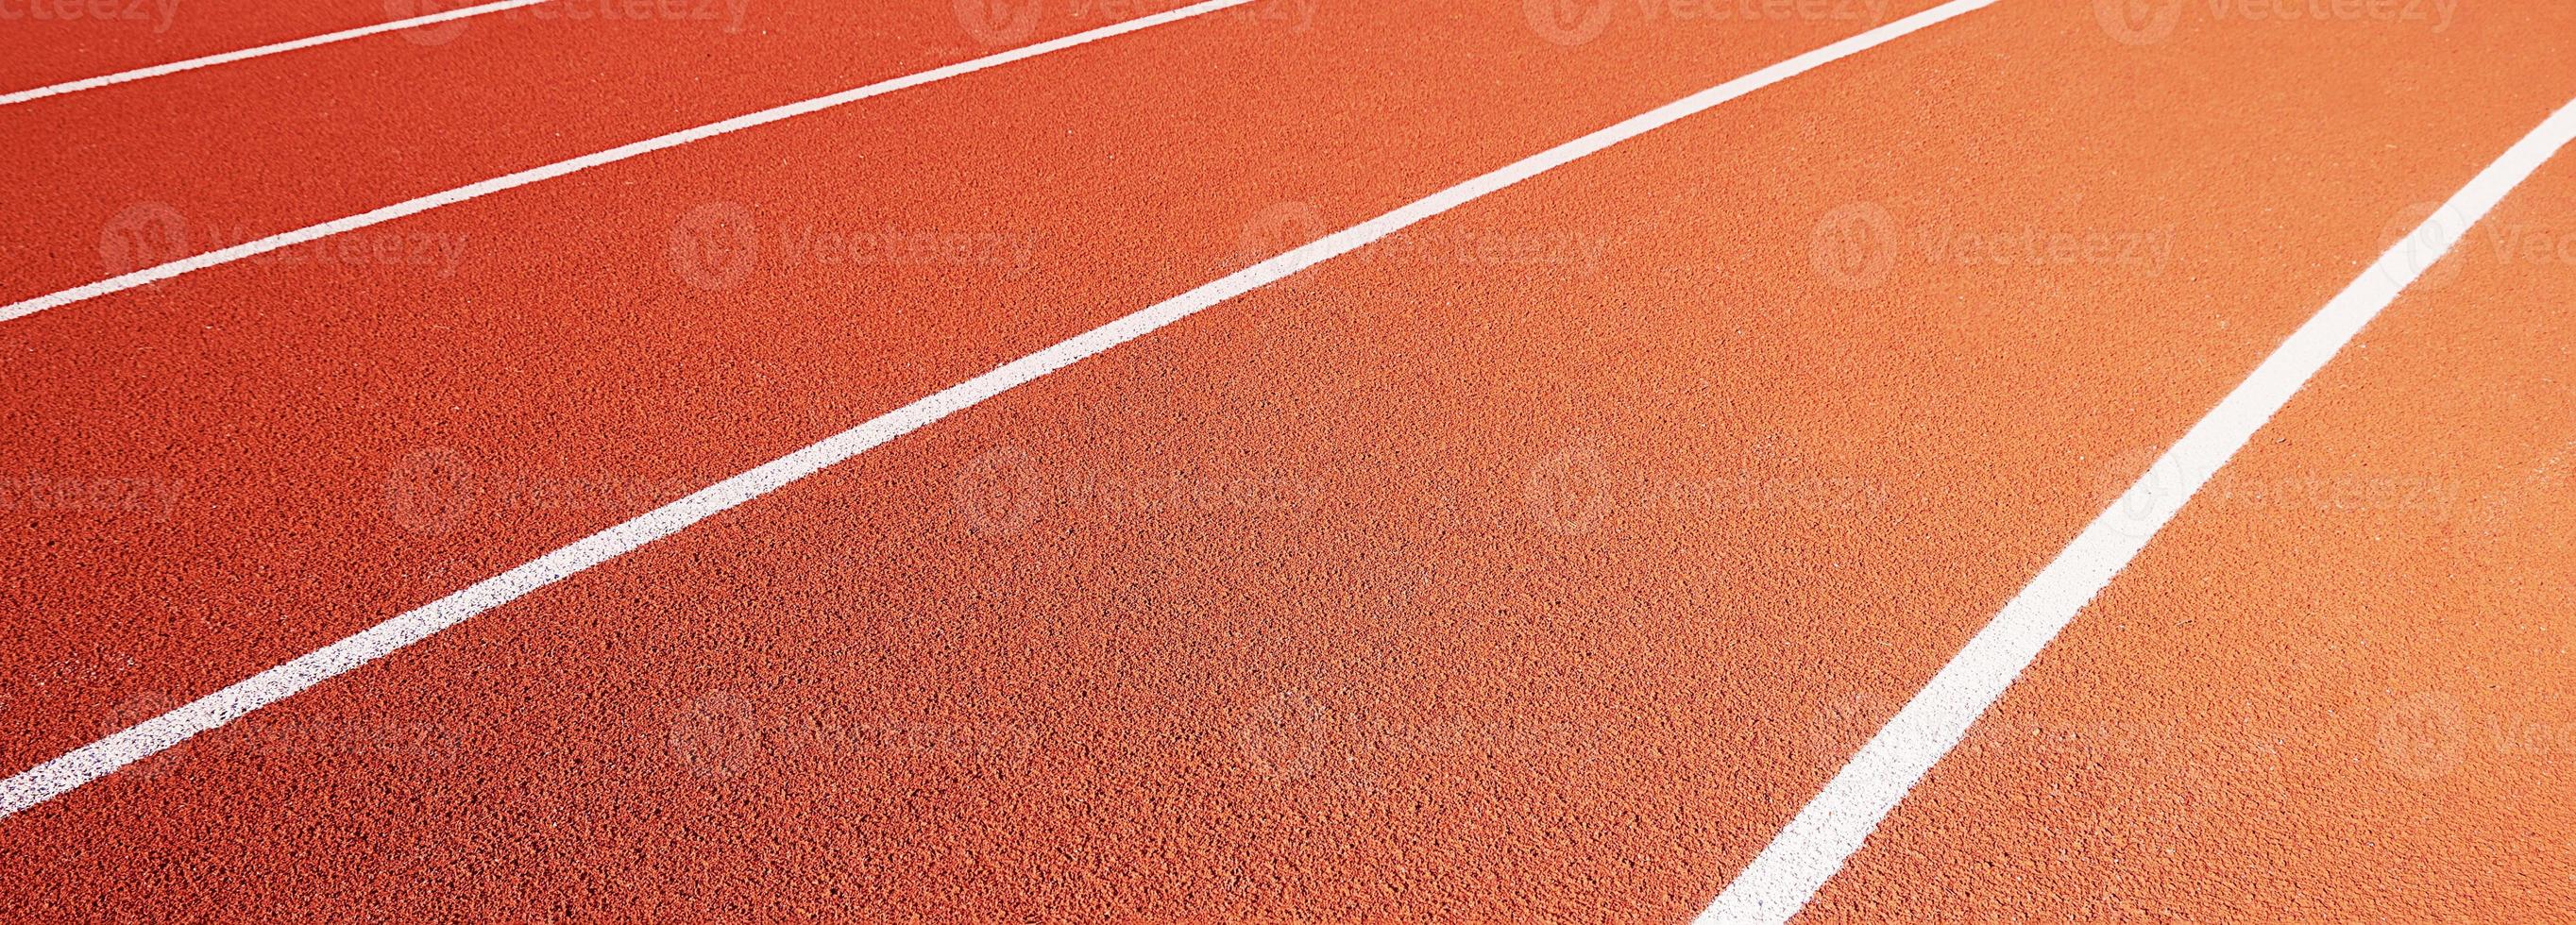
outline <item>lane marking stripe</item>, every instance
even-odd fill
[[[0,307],[1,322],[319,239],[658,151],[800,116],[1248,3],[1253,0],[1207,0],[1195,4],[868,85],[763,110],[412,199],[355,215],[148,267],[103,280]]]
[[[292,51],[395,31],[473,17],[546,2],[551,0],[501,0],[494,2],[304,38],[30,89],[0,94],[0,107],[29,101]]]
[[[1807,52],[1604,128],[1306,244],[1038,351],[707,488],[158,716],[0,781],[0,818],[5,818],[340,674],[383,657],[453,625],[732,508],[1020,385],[1525,179],[1822,65],[1996,2],[1992,0],[1953,1]]]
[[[2517,185],[2576,136],[2576,102],[2570,102],[2507,150],[2303,324],[2083,531],[1943,667],[1840,771],[1698,917],[1698,923],[1784,922],[1801,910],[1930,768],[1960,742],[1967,730],[2089,601],[2112,580],[2215,473],[2339,351]]]

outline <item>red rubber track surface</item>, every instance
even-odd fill
[[[2567,659],[2574,603],[2567,570],[2576,518],[2567,484],[2576,461],[2576,397],[2569,374],[2576,333],[2563,307],[2576,297],[2576,166],[2557,160],[2525,184],[2323,373],[2044,657],[1812,906],[1810,920],[2173,917],[2207,919],[2438,920],[2472,908],[2481,919],[2543,921],[2576,909],[2576,817],[2562,797],[2576,781],[2576,676]]]
[[[2404,228],[2572,94],[2564,13],[2482,8],[2445,28],[2193,21],[2144,46],[2115,41],[2086,5],[2004,2],[1599,153],[997,398],[0,823],[0,918],[181,918],[308,910],[335,917],[1682,920],[1697,912],[1931,673],[2154,457]],[[467,246],[453,270],[351,259],[235,263],[0,325],[0,471],[107,486],[123,502],[16,511],[1,560],[4,766],[17,771],[1033,349],[1492,167],[1868,24],[1642,21],[1625,5],[1598,39],[1560,46],[1511,7],[1417,3],[1323,10],[1305,27],[1217,17],[1176,24],[443,209],[369,230]],[[2477,499],[2442,508],[2196,501],[1827,887],[1813,916],[1871,918],[2440,914],[2472,896],[2562,909],[2568,819],[2515,802],[2565,788],[2563,683],[2565,505],[2545,499],[2567,453],[2563,264],[2467,256],[2393,308],[2210,489],[2396,475]],[[703,113],[616,113],[556,84],[512,110],[464,94],[377,104],[353,151],[481,122],[495,139],[426,172],[324,157],[331,193],[249,195],[260,171],[206,143],[186,190],[280,229],[690,123],[864,82],[767,43],[755,77]],[[562,56],[512,45],[537,22],[498,23],[491,59],[534,81],[707,43],[642,27],[567,35]],[[167,123],[190,89],[269,79],[250,63],[78,97],[133,143],[208,136]],[[793,248],[866,236],[960,235],[961,250],[830,263]],[[2556,164],[2496,218],[2556,229],[2570,172]],[[305,53],[358,70],[394,66],[355,43]],[[79,221],[24,236],[79,250]],[[2110,756],[2061,741],[2105,724]],[[117,182],[59,194],[104,209]],[[753,256],[692,246],[745,233]],[[106,106],[127,88],[170,109]]]
[[[1186,23],[927,88],[442,209],[348,237],[465,244],[456,272],[322,249],[297,262],[244,261],[29,317],[0,331],[12,357],[0,439],[13,469],[41,479],[149,486],[152,503],[52,513],[7,536],[10,591],[29,618],[7,627],[0,670],[37,681],[5,706],[27,732],[0,745],[0,764],[22,769],[95,737],[123,703],[182,699],[214,689],[886,410],[1306,239],[1463,178],[1459,164],[1498,164],[1826,40],[1761,32],[1714,46],[1692,32],[1661,40],[1717,60],[1690,80],[1666,75],[1642,90],[1610,81],[1614,57],[1569,57],[1518,20],[1464,19],[1439,34],[1401,28],[1415,12],[1344,22],[1315,44],[1282,43],[1229,22]],[[965,236],[965,249],[828,263],[807,241]],[[675,241],[748,232],[757,251],[749,263],[676,255]],[[1526,58],[1532,78],[1516,83],[1466,79],[1506,55]],[[1560,113],[1532,114],[1527,101],[1598,84]],[[1156,70],[1105,95],[1098,80]]]
[[[414,0],[337,0],[284,4],[228,0],[9,0],[0,3],[0,92],[14,92],[388,22],[436,11],[415,6]],[[438,34],[424,32],[418,38],[429,41]],[[398,9],[414,11],[390,16]]]
[[[571,19],[537,13],[586,7],[582,0],[564,2],[376,36],[0,108],[0,123],[33,142],[0,163],[0,253],[11,267],[0,299],[15,301],[616,146],[1116,22],[1147,11],[1138,5],[1061,7],[1028,23],[1026,35],[969,32],[950,0],[858,4],[765,0],[717,18]],[[1315,22],[1263,17],[1255,12],[1222,12],[1185,28],[1197,36],[1242,48],[1234,63],[1255,68],[1332,53]],[[481,225],[428,224],[354,232],[359,249],[401,246],[395,265],[441,275],[465,272],[440,246]],[[1166,66],[1129,40],[1128,57],[1067,72],[1063,62],[1024,65],[1017,76],[986,76],[987,87],[1048,79],[1112,88]],[[1385,39],[1423,34],[1393,28],[1406,6],[1344,12],[1343,29],[1371,26]],[[1006,133],[949,127],[950,136],[930,140],[942,153],[1013,144]],[[769,165],[687,166],[669,152],[652,157],[651,175],[691,169],[723,173]],[[332,259],[339,242],[315,242],[270,259]],[[844,115],[843,143],[862,125],[884,126],[881,112]],[[1164,55],[1198,43],[1192,39],[1147,40]],[[164,232],[163,213],[177,215],[185,234]],[[1821,29],[1775,41],[1820,41]]]

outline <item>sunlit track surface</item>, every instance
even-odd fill
[[[1116,30],[1180,6],[904,3],[839,7],[786,0],[692,13],[551,2],[0,106],[21,155],[6,160],[3,299],[14,302],[798,100],[1004,54],[1008,62],[48,307],[0,326],[0,906],[5,920],[351,919],[1686,921],[1703,914],[1808,920],[2554,918],[2576,915],[2576,821],[2560,810],[2576,751],[2567,662],[2576,412],[2565,301],[2576,248],[2566,159],[2543,162],[2284,404],[2112,578],[1856,847],[1816,855],[1791,824],[2005,604],[2160,471],[2152,464],[2358,276],[2415,229],[2576,95],[2576,12],[2444,4],[2279,11],[2197,3],[1369,4],[1261,0]],[[0,19],[22,89],[436,13],[437,9],[181,7],[162,31],[76,17]],[[641,522],[671,527],[480,605],[471,618],[246,701],[225,699],[390,619]],[[822,446],[844,447],[749,493],[724,486]]]

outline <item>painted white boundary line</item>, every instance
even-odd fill
[[[2479,173],[2421,225],[2384,254],[2289,337],[2039,573],[1875,735],[1696,919],[1702,925],[1784,922],[1801,910],[1924,774],[1959,742],[1972,724],[2097,593],[2106,586],[2215,473],[2349,341],[2448,250],[2503,197],[2576,135],[2576,101],[2561,108]]]
[[[1252,0],[1204,0],[1199,3],[848,90],[767,109],[424,196],[352,216],[203,253],[1,307],[0,322],[174,277],[188,272],[242,260],[268,252],[666,149],[808,114],[1247,3]]]
[[[245,60],[405,29],[462,19],[546,2],[550,0],[501,0],[494,2],[299,39],[30,89],[0,94],[0,107],[49,97]]]
[[[1522,180],[1824,64],[1996,2],[1992,0],[1955,0],[1737,78],[1552,148],[1253,265],[1034,353],[707,488],[209,695],[0,781],[0,819],[17,813],[319,683],[408,646],[453,625],[753,499],[1020,385]]]

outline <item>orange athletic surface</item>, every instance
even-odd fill
[[[721,138],[352,233],[351,239],[462,241],[472,259],[443,267],[347,261],[318,249],[296,264],[245,261],[25,319],[0,331],[14,349],[0,442],[33,472],[118,473],[184,487],[194,503],[108,525],[61,518],[5,538],[31,616],[0,639],[0,671],[74,663],[132,665],[31,691],[6,707],[28,732],[0,746],[0,763],[15,771],[93,737],[117,703],[215,688],[830,433],[1320,233],[1289,202],[1347,223],[1464,178],[1457,164],[1496,164],[1829,39],[1831,34],[1763,36],[1769,47],[1708,51],[1707,73],[1612,85],[1614,57],[1531,82],[1469,85],[1475,39],[1544,73],[1564,58],[1519,20],[1470,20],[1426,37],[1395,15],[1336,25],[1354,51],[1300,51],[1228,21],[1179,23],[1123,42],[1102,43],[745,134]],[[890,231],[981,236],[960,261],[830,264],[785,253],[802,236]],[[737,280],[674,264],[674,235],[707,214],[743,216],[767,254]],[[1601,83],[1600,97],[1541,119],[1524,111],[1531,86],[1579,79]],[[1405,55],[1423,68],[1437,55],[1457,61],[1449,80],[1351,75]],[[490,496],[467,511],[431,502],[460,471]],[[1157,68],[1167,77],[1099,93],[1100,77]],[[817,199],[812,189],[859,183],[851,200]],[[424,500],[394,504],[388,493],[415,488]],[[291,571],[236,565],[291,560]]]
[[[962,28],[949,0],[913,0],[860,4],[789,0],[739,0],[741,17],[716,0],[721,19],[536,19],[535,10],[594,6],[603,0],[561,0],[409,32],[394,33],[0,108],[0,125],[41,139],[0,166],[0,211],[6,258],[20,268],[0,298],[15,301],[180,256],[343,217],[430,193],[774,106],[960,61],[998,50]],[[153,202],[169,207],[187,224],[182,254],[156,239],[153,260],[101,258],[101,229]],[[1267,37],[1270,57],[1299,55],[1303,33],[1222,17],[1196,26],[1205,34]],[[1039,18],[1029,29],[1031,43],[1118,20],[1096,11]],[[407,240],[382,229],[360,240]],[[440,216],[430,215],[419,229],[444,230]],[[495,238],[515,231],[505,224],[486,232]]]
[[[0,93],[14,92],[367,26],[435,11],[417,7],[417,0],[335,0],[286,4],[239,0],[9,0],[0,3]],[[414,10],[400,15],[387,15],[398,8]]]
[[[0,823],[0,918],[679,918],[1687,920],[2100,507],[2388,242],[2576,90],[2564,11],[2479,6],[2437,33],[2420,25],[2185,20],[2154,44],[2114,42],[2089,5],[2005,1],[1597,154],[1057,373]],[[426,213],[351,237],[462,246],[453,265],[368,257],[239,263],[0,324],[0,474],[132,482],[137,504],[15,511],[0,541],[0,772],[15,772],[1069,334],[1598,126],[1866,27],[1869,22],[1644,22],[1630,4],[1591,42],[1546,42],[1516,5],[1414,2],[1183,22]],[[2289,407],[2074,625],[1820,895],[1811,918],[2559,916],[2570,910],[2567,692],[2568,258],[2481,259],[2485,225]],[[682,25],[482,20],[437,52],[388,36],[2,109],[0,125],[51,147],[7,168],[11,299],[100,278],[99,225],[140,199],[266,234],[684,126],[984,53],[942,3],[756,8],[775,28],[716,40]],[[786,253],[799,234],[962,233],[973,253],[936,262],[824,263]],[[2576,172],[2553,164],[2491,218],[2549,239],[2576,232]],[[674,242],[748,222],[762,254],[738,276]],[[2110,250],[2038,261],[1963,244],[2033,233],[2107,241]]]
[[[2017,685],[1810,910],[1814,920],[2181,917],[2198,919],[2427,921],[2458,916],[2469,900],[2484,921],[2556,921],[2576,910],[2576,807],[2576,665],[2569,661],[2576,595],[2567,564],[2576,550],[2576,319],[2576,163],[2544,166],[2306,389]]]

